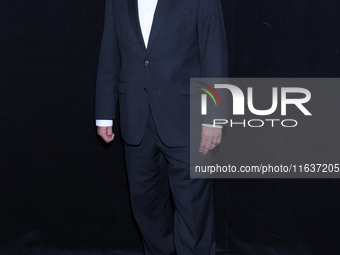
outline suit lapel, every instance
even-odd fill
[[[148,43],[147,52],[151,52],[150,51],[154,43],[159,32],[167,12],[169,6],[171,2],[171,0],[158,0],[157,6],[155,12],[149,39]],[[136,2],[138,1],[136,0],[135,0]]]
[[[155,12],[149,39],[147,49],[146,49],[140,26],[138,11],[138,0],[127,0],[128,2],[128,6],[130,19],[134,30],[138,40],[141,45],[142,48],[145,53],[150,51],[159,32],[167,12],[169,6],[171,2],[171,0],[158,0],[157,6]]]
[[[144,52],[146,52],[146,49],[142,34],[140,25],[139,21],[138,8],[138,0],[127,0],[128,2],[128,7],[130,19],[135,33],[140,44]]]

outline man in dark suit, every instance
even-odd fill
[[[98,68],[96,92],[96,116],[98,133],[107,143],[113,140],[112,126],[119,96],[121,132],[124,144],[132,210],[143,237],[144,252],[148,255],[168,254],[189,255],[193,254],[210,255],[215,254],[215,242],[211,179],[190,179],[190,140],[189,127],[190,114],[189,99],[191,77],[227,77],[227,48],[222,14],[219,0],[106,0],[104,29]],[[202,153],[202,157],[219,144],[221,140],[221,129],[209,126],[212,120],[204,119],[202,129],[202,140],[198,150]],[[173,199],[174,209],[170,200]]]

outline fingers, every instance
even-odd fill
[[[199,151],[203,153],[205,155],[211,150],[215,148],[221,141],[222,134],[222,130],[218,128],[208,127],[202,127],[202,133],[200,146]]]
[[[110,142],[114,139],[114,135],[112,131],[112,127],[107,127],[107,137],[108,141],[106,142]]]
[[[111,142],[114,138],[114,133],[112,131],[112,127],[110,126],[108,127],[97,127],[97,134],[102,137],[103,140],[107,143]]]
[[[212,143],[211,139],[208,139],[206,140],[202,137],[200,148],[199,150],[205,155],[206,155],[211,148],[212,147]]]

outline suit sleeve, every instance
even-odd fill
[[[120,56],[117,41],[113,13],[113,0],[106,0],[105,9],[104,26],[99,58],[97,73],[95,100],[95,119],[110,120],[115,119],[115,114],[118,100],[117,87],[120,68]]]
[[[200,0],[198,12],[198,33],[199,53],[202,78],[228,78],[228,63],[227,44],[225,28],[222,10],[220,0]],[[226,89],[221,89],[217,91],[222,100],[222,105],[215,106],[212,99],[207,101],[208,115],[202,116],[202,123],[213,123],[213,119],[220,118],[224,118],[228,119],[228,94]]]

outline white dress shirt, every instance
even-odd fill
[[[143,38],[145,45],[146,49],[147,48],[150,34],[152,26],[154,15],[158,1],[159,0],[138,0],[138,12],[140,25]],[[96,120],[96,126],[103,126],[101,127],[109,126],[113,126],[113,120]],[[213,127],[213,125],[209,124],[201,124],[204,126]],[[218,125],[215,126],[215,127],[219,128],[222,128],[222,126]]]
[[[155,12],[158,0],[138,0],[138,8],[139,20],[142,34],[146,48],[147,48],[149,38]]]

